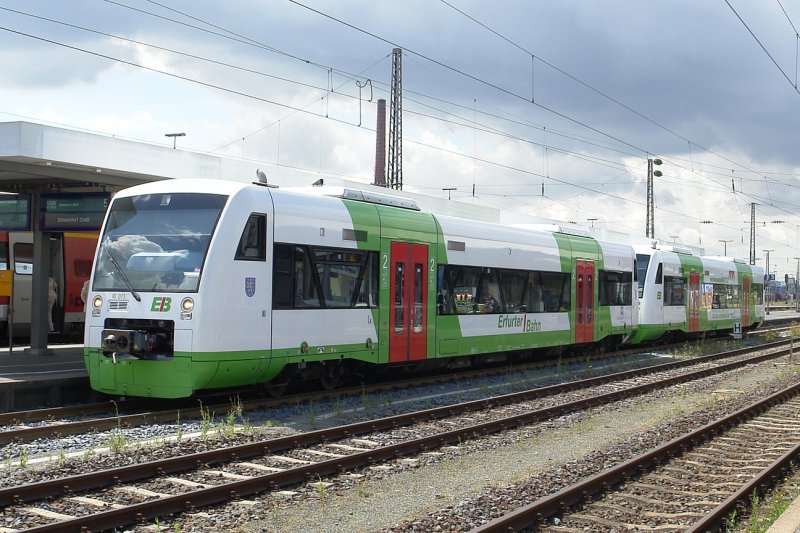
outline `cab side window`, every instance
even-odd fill
[[[266,214],[251,214],[246,223],[236,250],[235,260],[266,261]]]

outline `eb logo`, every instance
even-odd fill
[[[150,311],[155,312],[166,312],[170,311],[171,307],[171,297],[154,297],[152,303]]]

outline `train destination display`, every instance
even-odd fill
[[[31,196],[26,194],[10,194],[8,195],[0,195],[0,230],[5,231],[25,231],[30,230],[31,208]]]
[[[104,216],[110,200],[110,193],[76,193],[42,194],[40,204],[40,230],[45,231],[97,231],[101,227]]]

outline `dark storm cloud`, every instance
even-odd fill
[[[358,95],[355,82],[326,71],[326,66],[373,79],[376,97],[385,97],[390,75],[389,56],[393,43],[405,48],[404,79],[408,111],[424,111],[410,100],[420,93],[462,104],[461,116],[469,116],[469,108],[515,114],[517,118],[619,146],[626,151],[665,154],[683,153],[701,146],[717,151],[741,152],[754,162],[800,164],[800,151],[794,149],[792,139],[800,108],[800,98],[724,2],[658,1],[495,2],[453,1],[453,5],[511,40],[510,44],[442,2],[424,1],[394,2],[308,1],[304,4],[376,35],[371,36],[291,2],[151,2],[144,0],[119,0],[125,7],[104,1],[36,2],[8,1],[3,6],[256,69],[322,87],[332,84],[345,94]],[[8,73],[1,82],[7,86],[42,87],[91,82],[115,63],[0,31],[0,58]],[[731,2],[790,76],[794,77],[794,35],[779,6]],[[5,26],[125,59],[136,60],[132,49],[105,37],[2,12]],[[242,92],[285,94],[293,89],[259,77],[165,54],[169,64],[205,81],[225,83]],[[543,64],[544,59],[678,134],[673,135]],[[620,140],[622,144],[524,101],[532,96],[542,105]],[[529,138],[543,140],[538,131],[491,123]],[[560,139],[561,148],[596,152],[589,144]],[[788,13],[800,17],[800,6],[784,1]],[[529,51],[539,58],[532,63]]]

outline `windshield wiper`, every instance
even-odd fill
[[[141,298],[134,288],[132,284],[123,270],[109,249],[104,244],[103,248],[112,263],[116,269],[120,274],[123,280],[127,286],[130,292],[136,300],[137,302],[141,302]]]

